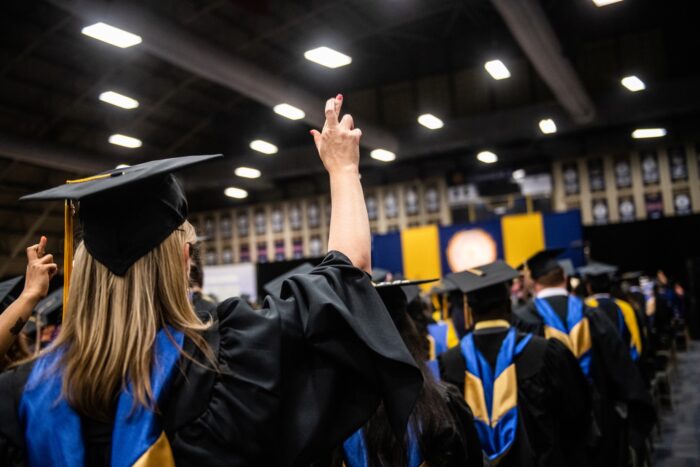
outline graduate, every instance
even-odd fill
[[[0,282],[0,316],[19,296],[22,290],[24,276],[19,276]],[[0,360],[0,373],[14,362],[26,357],[30,354],[29,343],[26,337],[20,333],[14,343]]]
[[[370,232],[359,174],[359,131],[348,114],[339,121],[342,96],[327,101],[324,131],[312,133],[322,162],[330,177],[332,212],[328,244],[331,252],[309,273],[292,277],[283,283],[280,297],[269,296],[259,311],[235,297],[218,304],[212,321],[200,321],[187,298],[191,246],[197,236],[187,219],[187,203],[181,186],[171,173],[217,156],[192,156],[154,161],[80,180],[28,197],[37,200],[77,200],[84,241],[77,246],[60,336],[36,358],[0,376],[0,465],[141,466],[305,466],[336,448],[371,417],[382,402],[389,426],[402,438],[422,384],[422,377],[370,279]],[[70,224],[71,209],[66,209],[66,224]]]
[[[450,313],[452,309],[450,305],[451,301],[460,296],[459,290],[455,284],[447,279],[443,279],[439,284],[431,289],[430,294],[432,303],[435,310],[429,318],[426,324],[426,330],[429,347],[429,357],[428,364],[433,370],[437,370],[437,357],[446,351],[458,345],[460,339],[456,330],[455,319],[455,315]],[[457,320],[458,324],[464,321]]]
[[[622,339],[630,349],[630,355],[633,361],[638,362],[642,355],[643,350],[641,329],[636,312],[631,304],[611,294],[613,286],[613,277],[618,267],[601,263],[594,263],[580,268],[579,272],[585,281],[588,295],[585,301],[587,306],[600,309],[615,325]]]
[[[201,238],[198,237],[193,247],[193,253],[191,258],[190,277],[190,300],[195,311],[201,319],[208,320],[215,312],[218,303],[215,298],[205,293],[202,288],[204,283],[204,273],[201,258],[201,253],[199,245]]]
[[[424,375],[422,391],[411,417],[404,438],[397,438],[390,426],[383,405],[364,426],[347,439],[331,458],[322,463],[317,463],[313,467],[369,467],[418,467],[422,465],[452,467],[477,467],[482,465],[482,454],[472,415],[460,393],[451,385],[444,385],[432,376],[429,369],[425,366],[426,356],[425,341],[417,330],[413,316],[417,309],[411,310],[409,305],[419,297],[418,284],[428,282],[401,280],[376,284],[376,288],[390,313],[402,338]]]
[[[472,410],[485,459],[492,465],[509,467],[586,465],[586,439],[590,409],[588,386],[575,358],[565,345],[557,340],[549,340],[521,332],[510,325],[511,311],[510,282],[520,274],[501,260],[449,276],[467,296],[468,311],[475,324],[473,330],[461,340],[460,346],[447,351],[439,357],[442,380],[458,387]]]
[[[626,465],[628,457],[628,443],[640,451],[656,419],[651,399],[638,370],[631,358],[629,347],[621,340],[616,328],[603,311],[586,306],[582,299],[567,293],[566,280],[562,267],[556,259],[564,251],[558,248],[538,252],[526,261],[524,269],[533,288],[534,299],[514,313],[513,322],[520,330],[563,342],[575,355],[582,371],[589,383],[593,407],[593,422],[589,439],[589,450],[593,465],[610,466]]]

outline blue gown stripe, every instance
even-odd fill
[[[363,428],[360,428],[343,442],[344,462],[346,467],[369,467],[369,461]],[[422,456],[415,431],[409,424],[408,432],[408,467],[420,467],[422,463]]]
[[[448,327],[446,323],[442,322],[428,324],[427,329],[429,334],[433,337],[435,344],[435,355],[437,356],[443,353],[448,350],[447,335],[448,337]]]

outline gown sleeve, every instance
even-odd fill
[[[236,299],[227,300],[218,306],[218,335],[208,338],[217,355],[218,373],[205,371],[193,363],[183,370],[186,375],[199,373],[198,378],[181,378],[173,389],[176,396],[169,408],[188,414],[185,422],[169,427],[169,436],[178,464],[193,464],[200,458],[199,465],[304,465],[331,451],[368,419],[383,400],[393,429],[402,434],[422,385],[422,377],[367,275],[352,265],[342,253],[332,252],[311,273],[292,277],[284,282],[280,297],[267,297],[261,310],[253,310],[245,303]],[[204,409],[196,414],[198,406]]]
[[[483,464],[483,457],[481,445],[475,427],[472,413],[463,397],[454,385],[450,384],[444,386],[446,404],[449,411],[452,416],[457,433],[456,437],[458,442],[453,443],[458,445],[453,448],[454,453],[450,459],[449,466],[458,466],[481,467]]]
[[[0,374],[0,465],[10,467],[25,466],[24,439],[24,434],[19,421],[17,409],[23,388],[31,369],[31,365],[24,365]]]

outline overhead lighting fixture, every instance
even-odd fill
[[[225,189],[224,194],[228,197],[236,199],[244,199],[248,196],[248,192],[245,190],[240,188],[234,187],[229,187]]]
[[[369,154],[373,159],[378,160],[384,162],[390,162],[396,160],[396,156],[393,152],[383,149],[375,149]]]
[[[514,171],[513,170],[512,176],[514,180],[520,180],[526,177],[526,173],[524,169],[519,169]]]
[[[273,144],[263,140],[255,140],[250,143],[249,147],[254,150],[264,154],[269,155],[276,154],[278,151],[278,147]]]
[[[142,146],[142,141],[134,137],[129,136],[121,134],[114,134],[109,137],[109,143],[120,146],[128,148],[138,148]]]
[[[632,133],[632,138],[636,139],[655,138],[666,136],[667,132],[665,128],[643,128],[641,129],[635,129]]]
[[[556,133],[557,129],[557,127],[553,119],[549,118],[545,119],[540,120],[539,125],[540,130],[544,134],[551,134]]]
[[[593,0],[593,2],[597,7],[601,7],[620,2],[623,0]]]
[[[323,46],[305,52],[304,57],[308,60],[323,66],[333,69],[348,65],[352,62],[352,58],[349,56],[328,47]]]
[[[498,158],[496,154],[490,151],[482,151],[477,154],[477,159],[482,162],[487,164],[491,164],[497,162]]]
[[[511,76],[510,72],[504,63],[500,60],[492,60],[485,63],[484,67],[488,73],[492,76],[493,79],[498,80],[506,79]]]
[[[299,120],[305,118],[305,112],[298,108],[286,103],[282,103],[277,105],[272,110],[277,114],[291,120]]]
[[[630,75],[625,77],[621,79],[621,84],[631,92],[636,92],[644,90],[646,88],[645,84],[641,79],[634,75]]]
[[[116,169],[123,169],[128,168],[131,166],[127,164],[120,164],[116,166]]]
[[[434,115],[427,113],[428,114],[423,114],[418,117],[418,123],[429,129],[434,130],[442,128],[444,124],[442,120]]]
[[[234,175],[244,178],[255,179],[261,177],[261,171],[257,169],[249,167],[242,167],[235,168]]]
[[[127,110],[134,109],[139,106],[139,102],[132,98],[113,91],[107,91],[99,94],[99,100]]]
[[[120,48],[127,48],[141,43],[142,39],[140,36],[104,23],[100,22],[84,27],[81,32],[85,35]]]

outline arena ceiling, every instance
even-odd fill
[[[19,206],[17,197],[80,175],[160,157],[223,152],[224,160],[185,177],[194,210],[324,192],[327,187],[307,130],[320,124],[323,98],[343,92],[347,108],[363,131],[363,178],[371,184],[457,170],[492,170],[475,161],[475,152],[486,147],[499,153],[499,169],[516,168],[528,162],[635,146],[629,135],[636,126],[665,126],[669,139],[697,138],[700,63],[694,22],[683,1],[626,0],[598,9],[591,0],[299,0],[155,0],[136,2],[93,0],[48,0],[28,2],[5,2],[0,20],[0,277],[20,270],[23,247],[40,232],[60,239],[62,228],[61,206]],[[100,21],[140,35],[141,44],[120,49],[80,33],[84,27]],[[352,63],[333,70],[305,60],[303,52],[321,46],[331,47],[352,57]],[[125,110],[99,101],[99,94],[112,90],[139,100],[137,109]],[[292,121],[275,114],[271,107],[286,101],[305,111],[304,119]],[[503,60],[512,77],[494,81],[484,70],[485,61]],[[442,118],[445,127],[433,132],[417,124],[416,117],[427,112]],[[620,85],[621,77],[634,74],[642,78],[648,89],[633,94]],[[143,145],[130,150],[107,142],[114,133],[135,136]],[[254,138],[273,142],[280,151],[266,157],[248,147]],[[384,164],[369,157],[370,150],[383,148],[396,153],[396,161]],[[255,180],[237,178],[232,171],[239,166],[256,167],[263,175]],[[224,188],[234,185],[249,191],[249,198],[239,202],[223,196]],[[537,127],[541,118],[554,118],[558,133],[544,136]]]

